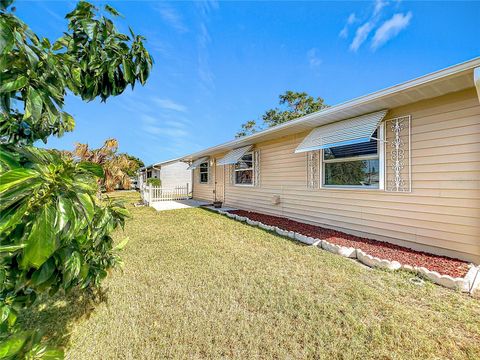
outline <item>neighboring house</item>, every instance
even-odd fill
[[[162,188],[169,189],[173,189],[180,186],[188,186],[188,189],[192,189],[192,171],[188,169],[189,165],[178,159],[173,159],[167,161],[161,162],[144,167],[139,170],[138,183],[138,187],[141,188],[143,184],[146,184],[148,178],[155,178],[160,179]]]
[[[263,131],[191,154],[181,159],[191,163],[190,169],[194,169],[193,198],[203,200],[222,200],[226,206],[286,217],[416,249],[460,258],[480,263],[480,57],[470,61],[334,106]]]

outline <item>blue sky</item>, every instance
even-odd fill
[[[71,149],[75,142],[83,142],[97,148],[106,138],[115,137],[120,141],[120,150],[133,154],[150,163],[180,156],[232,139],[242,123],[259,117],[265,110],[277,105],[279,94],[287,90],[305,91],[314,96],[321,96],[331,105],[473,58],[480,55],[480,28],[478,24],[480,2],[420,2],[381,1],[330,2],[169,2],[147,1],[107,1],[126,17],[117,23],[121,31],[127,31],[127,25],[147,37],[147,46],[154,58],[155,64],[147,85],[138,87],[104,103],[98,101],[85,103],[71,95],[66,97],[66,110],[76,118],[76,129],[62,138],[50,138],[47,147]],[[66,26],[63,16],[74,7],[75,1],[16,1],[17,15],[29,24],[37,34],[53,39],[59,37]]]

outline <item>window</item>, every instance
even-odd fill
[[[253,153],[249,152],[242,156],[238,162],[234,166],[234,183],[238,185],[253,185],[254,166],[253,161]]]
[[[209,179],[209,168],[208,161],[207,161],[205,162],[204,162],[199,165],[199,169],[200,183],[208,183]]]
[[[379,145],[380,141],[372,139],[370,141],[351,145],[346,145],[324,149],[323,154],[323,186],[328,187],[348,187],[371,188],[380,188],[381,168]],[[371,136],[376,139],[378,130]]]

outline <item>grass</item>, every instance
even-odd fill
[[[131,209],[133,217],[127,224],[125,233],[116,233],[118,240],[129,235],[130,241],[123,253],[124,271],[113,271],[104,284],[104,294],[95,302],[78,294],[61,297],[38,303],[33,312],[22,315],[21,321],[31,327],[39,327],[45,330],[50,342],[66,346],[67,359],[252,358],[379,359],[480,358],[480,300],[429,283],[419,286],[411,282],[412,274],[368,269],[354,262],[311,247],[303,246],[289,240],[202,209],[186,209],[163,212],[144,207]],[[132,203],[136,198],[136,193],[120,193]]]

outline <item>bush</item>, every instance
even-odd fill
[[[151,178],[147,179],[147,185],[150,185],[160,187],[161,185],[161,180],[157,178]]]

